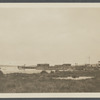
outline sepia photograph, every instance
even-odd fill
[[[0,93],[95,93],[100,93],[100,6],[80,6],[78,3],[78,6],[70,4],[70,5],[62,3],[51,3],[47,4],[42,3],[36,4],[15,4],[0,4]]]

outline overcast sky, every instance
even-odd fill
[[[57,7],[43,7],[19,8],[19,7],[6,8],[2,7],[4,8],[0,8],[0,64],[11,64],[15,65],[15,64],[19,65],[20,64],[33,65],[39,63],[50,63],[51,65],[56,64],[69,63],[76,64],[74,63],[84,64],[89,62],[88,56],[89,57],[90,56],[91,60],[90,58],[91,63],[97,63],[100,59],[100,8],[74,8],[61,7],[63,8]]]

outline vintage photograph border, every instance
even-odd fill
[[[57,99],[62,100],[99,100],[100,98],[100,93],[0,93],[0,100],[59,100]],[[5,3],[12,3],[10,2],[14,3],[14,6],[16,2],[19,3],[19,2],[26,3],[26,2],[30,3],[30,2],[34,3],[41,2],[41,3],[46,2],[44,3],[50,2],[54,2],[56,1],[52,0],[54,1],[50,0],[51,1],[47,0],[41,1],[37,0],[35,1],[25,0],[21,1],[21,0],[20,1],[14,0],[11,1],[7,0],[0,0],[0,1],[2,4]],[[83,2],[85,2],[83,5],[86,5],[88,7],[88,6],[91,7],[91,3],[88,3],[86,4],[86,2],[96,2],[94,3],[92,3],[95,8],[96,4],[98,6],[100,6],[100,3],[96,3],[97,2],[99,2],[100,0],[99,1],[93,0],[88,0]],[[83,0],[77,1],[76,2],[74,0],[66,1],[60,0],[58,1],[55,2],[61,2],[61,3],[64,2],[68,3],[69,2],[73,2],[69,5],[74,5],[73,1],[74,2],[75,2],[75,5],[77,2],[80,7],[81,3],[79,3],[84,1],[81,1]]]

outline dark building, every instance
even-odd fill
[[[71,64],[64,64],[61,66],[71,66]]]
[[[49,68],[49,64],[37,64],[37,65],[36,69],[45,70],[47,70]]]
[[[37,67],[44,66],[48,66],[49,68],[49,64],[37,64]]]
[[[54,65],[55,69],[62,70],[66,70],[70,68],[71,66],[71,64],[64,64],[60,65],[55,65],[55,67]]]

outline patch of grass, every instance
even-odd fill
[[[61,92],[59,93],[70,92],[100,92],[100,71],[98,70],[94,70],[96,71],[80,71],[68,72],[62,71],[64,72],[58,72],[58,71],[54,73],[51,72],[50,74],[44,72],[39,74],[17,74],[19,73],[5,75],[5,76],[3,75],[0,79],[0,93],[52,93],[57,92],[55,93]],[[93,76],[96,78],[84,80],[56,80],[52,78],[55,77],[67,77],[69,76],[73,76],[77,77],[82,76]]]

